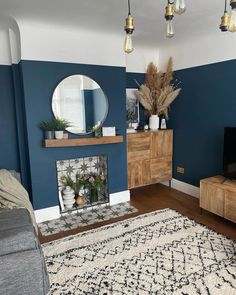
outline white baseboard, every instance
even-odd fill
[[[130,201],[130,191],[128,190],[124,191],[123,191],[115,193],[110,194],[110,205],[113,205],[118,204],[123,202],[127,202]]]
[[[171,187],[175,189],[190,195],[194,197],[199,198],[200,196],[200,188],[184,182],[178,180],[173,178],[171,181]],[[169,186],[169,182],[163,182],[162,184]]]
[[[34,211],[37,224],[38,223],[39,223],[50,220],[59,218],[61,216],[59,206],[53,206],[55,207],[50,207],[42,209],[36,210]],[[110,194],[110,205],[113,205],[118,204],[124,202],[130,201],[130,191],[128,190],[124,191]]]
[[[50,207],[37,210],[34,211],[37,224],[38,223],[39,223],[50,220],[59,218],[61,215],[60,216],[60,211],[59,206],[53,206],[55,207]]]

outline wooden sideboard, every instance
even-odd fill
[[[217,176],[213,177],[207,178],[200,181],[200,207],[211,212],[230,220],[236,223],[236,181],[226,179],[221,176]]]
[[[131,133],[127,134],[127,144],[128,166],[128,187],[133,188],[146,185],[158,183],[163,181],[167,181],[172,179],[172,166],[173,144],[173,130],[159,130],[157,131],[140,131],[135,133]]]

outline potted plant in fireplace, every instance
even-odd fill
[[[105,175],[101,175],[94,173],[92,173],[88,175],[87,180],[87,188],[89,189],[90,197],[90,203],[93,203],[98,201],[99,193],[105,186],[106,180],[104,176]]]
[[[71,126],[69,122],[69,121],[65,120],[67,119],[56,118],[54,119],[53,120],[54,127],[55,133],[55,138],[58,139],[63,139],[63,134],[66,128],[67,128]]]
[[[67,174],[61,177],[61,182],[64,187],[63,191],[62,189],[62,194],[63,202],[66,208],[69,209],[73,208],[73,207],[75,203],[75,192],[73,186],[74,188],[74,182],[71,177],[71,176]]]
[[[74,194],[74,203],[76,202],[77,207],[78,206],[82,206],[85,202],[84,196],[80,193],[81,189],[83,188],[85,184],[85,180],[83,175],[81,175],[77,172],[76,174],[75,181],[71,178],[71,176],[67,174],[67,175],[62,176],[61,181],[62,183],[66,188],[69,187],[73,190]]]
[[[75,197],[77,206],[81,206],[84,205],[85,201],[85,200],[84,196],[80,193],[81,189],[85,187],[86,180],[84,175],[80,175],[77,171],[76,175],[76,179],[73,185],[73,186],[75,193]]]

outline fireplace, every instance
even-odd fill
[[[60,160],[56,161],[57,173],[57,182],[59,194],[59,200],[61,211],[61,213],[66,212],[82,209],[103,204],[109,203],[108,182],[107,155],[98,155],[100,156],[85,157],[73,159],[65,160]]]

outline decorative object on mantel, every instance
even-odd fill
[[[55,133],[54,124],[53,120],[47,121],[44,120],[39,123],[39,127],[42,131],[43,129],[44,134],[44,138],[47,139],[54,139]]]
[[[235,295],[235,281],[236,265],[235,254],[236,242],[218,233],[171,209],[164,209],[153,212],[81,233],[42,245],[44,255],[51,285],[51,294],[61,293],[74,294],[139,294],[200,295]]]
[[[139,90],[135,92],[136,95],[139,101],[143,106],[150,117],[149,121],[149,125],[150,129],[155,130],[159,129],[159,120],[158,116],[163,115],[168,120],[168,113],[170,105],[175,99],[179,95],[181,88],[177,88],[180,83],[176,83],[176,79],[173,83],[173,62],[172,57],[170,57],[167,66],[166,72],[164,73],[158,70],[157,66],[151,62],[148,66],[144,84],[140,85],[136,82],[139,86]]]
[[[70,126],[70,124],[67,120],[58,118],[54,118],[46,122],[45,120],[40,122],[38,127],[44,131],[44,138],[47,139],[54,139],[54,137],[57,139],[63,139],[64,137],[64,133],[66,128]]]
[[[101,137],[102,135],[102,126],[100,121],[99,120],[91,130],[93,132],[94,132],[95,137]]]
[[[70,127],[71,125],[66,119],[56,118],[54,118],[53,121],[55,133],[55,138],[58,139],[63,139],[63,135],[66,128]]]
[[[116,136],[116,128],[114,127],[102,127],[102,135],[105,136]]]
[[[134,50],[133,45],[132,38],[132,34],[134,30],[134,28],[133,17],[131,16],[130,7],[130,0],[128,0],[128,17],[126,19],[126,23],[124,29],[126,32],[126,36],[124,44],[124,49],[125,53],[130,53]]]

